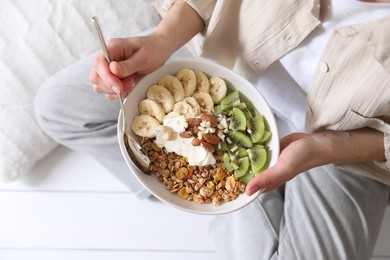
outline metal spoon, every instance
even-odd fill
[[[131,160],[136,168],[143,172],[148,174],[147,170],[150,164],[150,160],[144,151],[139,143],[131,136],[127,134],[127,119],[123,102],[122,96],[119,94],[117,94],[117,98],[120,103],[123,121],[122,130],[124,134],[124,142]],[[98,19],[95,15],[92,19],[97,33],[104,56],[108,63],[112,62],[111,61],[104,38],[103,34],[98,21]]]

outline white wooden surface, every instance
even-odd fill
[[[31,260],[56,259],[158,259],[216,259],[212,243],[208,235],[208,225],[211,217],[192,214],[175,209],[160,202],[149,200],[139,200],[129,193],[124,185],[117,180],[93,159],[86,155],[72,152],[60,146],[47,158],[38,164],[30,174],[18,182],[0,186],[0,260],[27,259]]]
[[[58,260],[113,259],[117,260],[128,259],[147,260],[151,259],[188,260],[196,259],[209,260],[216,258],[213,245],[208,233],[208,224],[212,217],[192,214],[175,209],[160,202],[149,200],[139,200],[129,193],[124,185],[119,182],[93,159],[86,155],[69,151],[61,146],[36,166],[30,174],[21,180],[7,185],[0,185],[0,260]],[[389,207],[372,260],[390,259],[390,209]]]

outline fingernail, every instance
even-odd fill
[[[115,100],[116,99],[116,95],[114,94],[105,94],[106,99],[109,100]]]
[[[98,86],[94,84],[93,87],[94,92],[98,93],[99,89],[99,87]]]
[[[265,189],[266,188],[262,188],[260,189],[256,186],[252,186],[250,190],[248,191],[250,196],[257,192],[259,193],[259,195],[263,193],[264,193]]]
[[[117,94],[120,94],[120,88],[117,86],[112,86],[112,90]]]
[[[247,194],[250,196],[254,194],[257,190],[257,187],[255,186],[253,186],[248,189],[247,190]]]

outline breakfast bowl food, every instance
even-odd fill
[[[135,167],[128,153],[124,137],[122,113],[118,119],[118,141],[124,160],[134,176],[149,192],[162,201],[182,210],[202,214],[222,214],[234,211],[246,205],[255,199],[259,193],[249,196],[245,194],[245,185],[255,176],[275,163],[279,154],[279,141],[276,122],[271,109],[263,97],[250,82],[226,68],[212,62],[203,60],[177,60],[168,63],[141,79],[126,99],[124,104],[126,112],[128,134],[137,140],[151,161],[146,174]]]

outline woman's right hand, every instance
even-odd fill
[[[104,93],[107,99],[111,100],[116,98],[116,93],[126,96],[132,89],[134,84],[144,75],[153,71],[162,65],[168,59],[172,52],[163,36],[155,32],[146,36],[127,38],[115,38],[108,41],[107,46],[111,61],[109,65],[102,52],[98,54],[94,61],[92,70],[89,77],[90,81],[93,85],[94,91],[98,93]]]
[[[107,45],[108,52],[112,61],[109,65],[104,57],[102,52],[98,54],[94,62],[92,70],[89,77],[95,91],[99,93],[105,93],[107,99],[115,99],[117,92],[125,96],[132,90],[133,86],[138,80],[142,76],[153,71],[159,67],[178,49],[188,42],[191,38],[204,29],[204,22],[194,9],[183,0],[176,0],[171,8],[159,24],[151,34],[141,37],[111,39]]]

